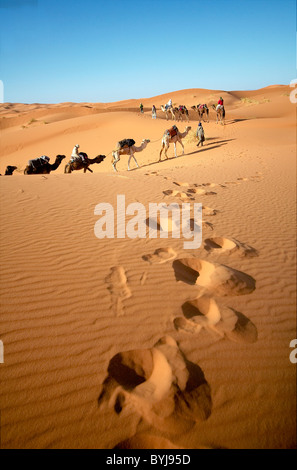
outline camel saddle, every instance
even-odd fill
[[[36,170],[49,162],[42,157],[38,157],[40,158],[36,158],[31,160],[30,159],[28,163]]]
[[[171,138],[175,136],[176,134],[177,136],[178,130],[178,129],[174,124],[171,128],[166,131],[169,135]]]
[[[135,140],[131,139],[124,139],[120,141],[119,140],[119,145],[121,149],[125,147],[130,147],[134,145],[135,144]]]
[[[81,151],[78,155],[74,156],[71,157],[71,161],[73,162],[75,161],[80,162],[84,163],[83,164],[88,162],[88,155],[86,153],[82,152]]]

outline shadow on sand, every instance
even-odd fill
[[[238,122],[247,121],[255,119],[256,118],[236,118],[238,119],[233,119],[226,121],[225,120],[225,125],[227,125],[234,124]]]
[[[166,158],[160,161],[152,162],[141,166],[140,168],[144,168],[147,167],[168,161],[174,160],[177,158],[179,158],[203,152],[221,147],[228,144],[226,143],[230,141],[237,140],[235,139],[226,139],[228,140],[223,140],[216,142],[207,144],[203,147],[201,147],[195,151],[188,153],[183,154],[185,155],[178,155],[176,158],[175,156]],[[130,172],[135,171],[139,168],[132,168],[134,169],[130,169]],[[216,138],[210,138],[206,140],[213,140]]]

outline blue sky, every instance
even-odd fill
[[[294,0],[119,0],[0,0],[1,27],[0,32],[0,77],[4,84],[4,101],[29,103],[38,102],[45,103],[71,101],[107,102],[134,98],[138,99],[186,88],[203,88],[228,90],[255,89],[274,84],[289,84],[296,76],[296,4]]]

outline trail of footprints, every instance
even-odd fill
[[[123,305],[123,301],[131,297],[131,291],[127,283],[127,279],[126,275],[125,270],[122,266],[116,266],[111,268],[109,275],[107,276],[105,280],[108,286],[108,290],[110,291],[111,297],[111,307],[115,315],[119,316],[124,314],[124,309]]]
[[[106,406],[113,407],[118,415],[127,407],[137,412],[139,418],[160,431],[172,434],[179,434],[188,430],[198,421],[205,420],[210,416],[212,409],[211,389],[200,367],[188,361],[180,349],[177,342],[170,336],[164,336],[152,348],[127,351],[118,353],[110,360],[106,377],[102,385],[98,399],[98,405],[100,409]],[[199,295],[181,305],[182,315],[174,318],[173,325],[176,330],[186,334],[197,335],[204,329],[217,339],[226,339],[241,343],[253,343],[257,341],[257,328],[244,314],[228,306],[220,306],[216,298],[251,294],[256,289],[256,282],[254,278],[227,265],[192,257],[179,259],[177,252],[170,247],[157,249],[152,253],[141,256],[143,260],[151,265],[172,262],[176,281],[199,287]],[[233,238],[214,237],[203,240],[206,257],[210,254],[239,256],[245,258],[258,256],[257,250],[252,247]],[[115,315],[122,315],[124,311],[123,302],[131,296],[131,291],[128,285],[125,271],[122,266],[114,266],[106,279],[111,296],[111,305]],[[203,185],[191,185],[186,182],[173,182],[177,186],[188,188],[186,192],[171,190],[162,192],[165,196],[178,198],[184,202],[194,195],[215,195],[205,189],[220,186],[213,183],[207,183]],[[203,214],[207,216],[215,216],[219,211],[207,206],[202,206]],[[239,182],[227,182],[224,184],[238,184],[248,178],[238,178]],[[210,222],[204,222],[204,228],[214,228]],[[140,281],[142,285],[147,277],[145,272]],[[262,176],[257,174],[254,179]]]

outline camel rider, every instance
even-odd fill
[[[85,159],[83,154],[78,152],[79,146],[80,148],[79,144],[76,144],[73,149],[72,152],[70,161],[72,162],[76,160],[80,160],[83,164],[87,163]]]
[[[218,102],[217,109],[218,110],[220,106],[223,110],[224,105],[224,101],[222,97],[221,96]]]
[[[165,106],[165,108],[166,110],[172,108],[172,100],[171,98]]]
[[[72,152],[71,157],[71,161],[72,161],[76,160],[79,156],[78,154],[79,144],[76,144],[73,149]]]

